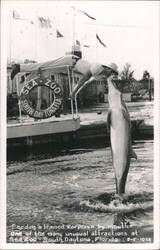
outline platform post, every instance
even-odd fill
[[[33,141],[32,136],[27,136],[27,146],[28,146],[32,147],[33,143]]]

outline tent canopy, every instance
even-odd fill
[[[17,64],[18,68],[17,69],[13,69],[11,73],[11,79],[13,79],[16,74],[19,73],[30,73],[37,74],[41,72],[49,71],[53,73],[54,74],[60,74],[58,73],[68,74],[68,68],[74,68],[74,66],[77,60],[80,59],[78,56],[71,54],[70,55],[66,55],[57,59],[40,63],[36,63],[22,64]],[[104,75],[102,74],[96,76],[96,80],[104,80]],[[74,70],[74,73],[81,75],[81,73]],[[103,65],[107,70],[108,66]]]
[[[50,61],[49,61],[42,63],[38,63],[24,64],[20,64],[20,72],[31,73],[35,73],[41,71],[50,70],[55,73],[67,73],[68,67],[73,67],[77,59],[79,59],[79,57],[74,55],[67,55],[63,57],[60,57],[60,58]]]

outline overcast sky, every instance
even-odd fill
[[[26,58],[39,61],[51,60],[64,55],[68,51],[70,51],[74,40],[80,41],[84,58],[90,61],[99,62],[106,64],[113,62],[117,63],[120,71],[126,62],[130,63],[134,71],[135,69],[134,77],[140,78],[146,68],[153,76],[154,70],[154,22],[156,2],[152,1],[85,1],[75,2],[59,1],[58,4],[54,1],[50,2],[36,1],[34,5],[29,1],[7,3],[8,21],[8,44],[7,49],[9,58],[14,58],[23,60]],[[52,28],[41,28],[38,17],[50,18],[51,22]],[[23,20],[13,19],[11,14],[15,9]],[[94,20],[90,18],[78,11],[73,11],[73,6],[78,10],[82,10],[97,20]],[[97,34],[106,46],[105,47],[95,38]],[[59,38],[56,37],[56,30],[60,31],[63,37]],[[89,45],[88,49],[82,45]]]

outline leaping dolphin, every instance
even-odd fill
[[[122,94],[116,86],[115,82],[111,76],[107,78],[108,86],[108,94],[109,110],[107,118],[107,124],[109,124],[110,128],[111,151],[112,153],[113,165],[115,173],[116,187],[116,191],[119,196],[122,196],[125,192],[125,186],[128,173],[130,164],[130,158],[134,158],[138,159],[136,154],[133,150],[131,146],[131,125],[129,113],[126,105],[123,99],[122,98]]]

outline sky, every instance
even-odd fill
[[[141,79],[144,70],[148,70],[153,77],[154,71],[154,37],[155,15],[156,2],[152,1],[75,1],[59,1],[58,3],[55,1],[23,1],[11,2],[7,1],[6,8],[8,22],[7,55],[10,60],[23,60],[27,58],[31,60],[35,60],[41,62],[49,60],[53,60],[64,55],[71,50],[74,41],[78,40],[81,44],[81,48],[84,59],[92,62],[96,62],[108,65],[113,62],[117,64],[120,72],[126,63],[130,63],[136,79]],[[52,28],[41,28],[38,17],[50,18]],[[13,11],[17,12],[21,19],[13,19]],[[100,37],[101,41],[107,46],[105,47],[96,39],[96,33]],[[60,38],[56,37],[56,29],[64,36]],[[82,11],[97,19],[94,20],[78,10]],[[83,47],[87,45],[90,47]]]

